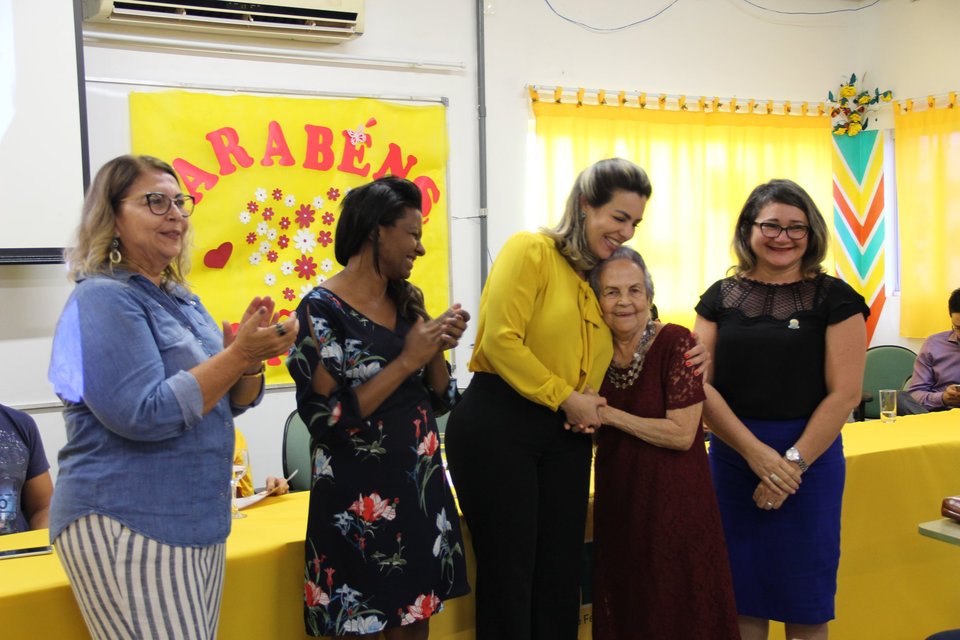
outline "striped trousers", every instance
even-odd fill
[[[95,514],[80,518],[62,531],[54,543],[89,631],[94,639],[138,639],[147,638],[213,640],[216,636],[225,567],[225,543],[196,548],[166,545],[134,532],[117,521],[102,515]]]

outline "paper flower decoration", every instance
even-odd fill
[[[857,86],[857,78],[856,74],[851,74],[849,80],[841,85],[835,97],[833,90],[828,93],[828,100],[832,105],[830,111],[833,127],[833,135],[839,135],[855,136],[868,127],[869,122],[868,113],[875,110],[878,102],[889,102],[892,98],[892,91],[888,90],[882,92],[874,88],[872,95],[869,90],[863,89]]]

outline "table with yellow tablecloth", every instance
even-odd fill
[[[917,535],[917,523],[938,517],[943,496],[960,494],[960,410],[901,417],[889,425],[878,420],[847,424],[843,431],[848,468],[841,523],[841,554],[838,580],[837,619],[831,626],[831,640],[915,640],[946,628],[960,627],[960,554],[948,546]]]
[[[226,640],[251,638],[294,639],[305,638],[302,615],[304,562],[304,540],[309,494],[304,492],[269,498],[243,511],[249,517],[233,521],[233,530],[227,542],[227,563],[218,637]],[[59,640],[88,638],[79,609],[75,603],[66,577],[55,554],[0,561],[0,636],[8,640],[23,638],[55,638]],[[473,614],[472,603],[465,603],[437,617],[433,624],[438,633],[433,637],[466,640],[472,638]],[[43,530],[0,537],[0,549],[5,549],[46,544],[48,532]]]
[[[960,627],[960,554],[947,545],[917,535],[917,523],[937,518],[943,496],[960,494],[960,409],[948,412],[899,418],[892,425],[874,421],[845,425],[844,434],[848,468],[842,520],[837,620],[830,626],[832,640],[913,640],[945,628]],[[219,637],[227,640],[251,638],[302,639],[303,549],[308,494],[304,493],[270,498],[244,511],[250,517],[236,521],[227,545],[227,564]],[[86,638],[86,631],[65,576],[54,554],[0,561],[0,627],[4,639],[35,638]],[[473,640],[473,600],[470,596],[449,601],[446,610],[430,622],[433,640]],[[0,549],[46,544],[46,530],[0,537]],[[589,638],[589,610],[584,610],[581,639]],[[655,577],[638,577],[644,588],[655,588]],[[473,557],[468,545],[469,576],[474,577]],[[781,633],[773,628],[771,638]]]

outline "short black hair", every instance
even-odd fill
[[[948,305],[949,313],[952,314],[956,313],[960,313],[960,288],[954,290],[951,294],[949,298]]]

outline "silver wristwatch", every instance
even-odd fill
[[[784,456],[786,460],[797,464],[800,468],[802,473],[808,470],[809,466],[800,454],[796,447],[791,447],[785,452]]]

